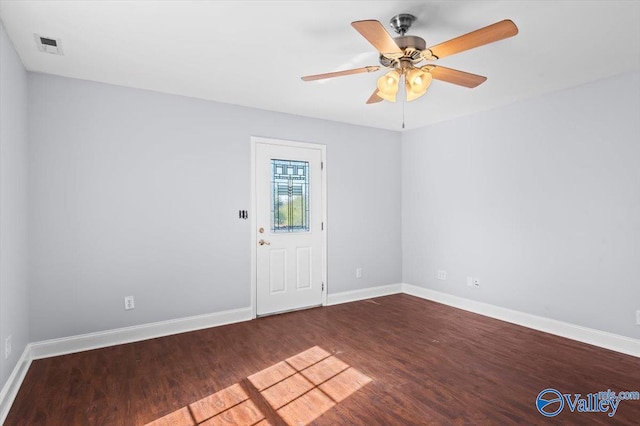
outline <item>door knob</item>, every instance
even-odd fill
[[[258,244],[262,246],[263,245],[270,245],[270,242],[268,242],[262,239],[261,238],[258,242]]]

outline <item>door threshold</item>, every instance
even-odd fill
[[[316,308],[324,306],[321,304],[317,304],[319,305],[314,305],[310,306],[297,308],[270,313],[262,314],[258,314],[257,313],[256,318],[261,318],[276,315],[294,312],[299,311]]]

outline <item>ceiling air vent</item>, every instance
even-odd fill
[[[50,53],[52,54],[63,55],[62,45],[61,44],[61,40],[53,38],[47,37],[42,36],[38,34],[34,34],[38,50],[44,52]]]

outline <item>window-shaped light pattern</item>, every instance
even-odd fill
[[[271,202],[271,228],[273,232],[309,232],[309,163],[304,161],[296,161],[271,159],[272,174],[271,189],[272,193]]]

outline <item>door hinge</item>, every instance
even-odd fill
[[[324,230],[324,224],[325,223],[321,222],[321,230]]]
[[[322,291],[324,291],[324,282],[322,282]]]
[[[324,166],[323,167],[324,163],[322,161],[321,164],[321,170],[323,170]]]

